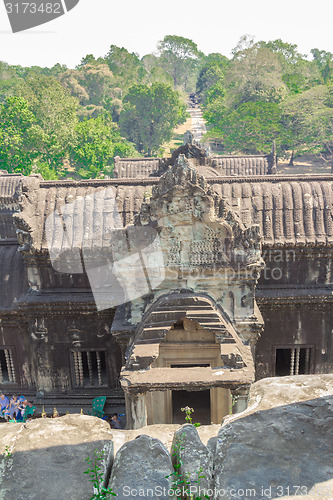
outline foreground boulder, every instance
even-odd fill
[[[110,485],[119,500],[138,497],[145,497],[165,499],[169,500],[176,497],[169,495],[169,491],[172,487],[173,477],[165,477],[172,475],[173,469],[170,455],[164,445],[157,439],[144,435],[140,435],[134,440],[124,444],[118,452],[115,458],[110,481]]]
[[[199,485],[203,490],[207,490],[213,487],[212,479],[213,473],[213,454],[201,441],[196,427],[189,424],[185,424],[175,432],[172,448],[172,461],[174,465],[180,464],[179,471],[182,475],[182,480],[187,483],[193,493],[199,491]]]
[[[214,463],[215,467],[215,500],[229,499],[238,500],[251,497],[255,499],[284,497],[309,494],[309,498],[326,498],[317,494],[324,487],[332,493],[327,498],[333,498],[333,396],[326,396],[318,398],[254,412],[237,419],[222,427],[219,433]]]
[[[95,449],[105,451],[104,470],[107,477],[112,460],[113,451],[112,442],[112,433],[108,424],[98,418],[84,415],[68,415],[53,419],[37,419],[25,424],[4,423],[0,425],[0,500],[61,500],[65,499],[78,500],[88,500],[92,497],[93,489],[88,476],[83,473],[89,466],[85,461],[86,456],[93,457]],[[6,445],[11,453],[11,457],[5,450]]]

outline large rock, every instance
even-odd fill
[[[180,463],[179,471],[182,475],[182,480],[189,483],[187,486],[191,488],[191,492],[199,494],[198,490],[199,486],[204,490],[208,490],[212,487],[213,465],[213,455],[209,449],[204,445],[200,439],[197,428],[189,424],[185,424],[175,432],[172,448],[172,459],[174,466]]]
[[[172,487],[173,477],[168,477],[173,473],[173,469],[170,455],[162,442],[157,439],[144,435],[140,435],[134,440],[124,444],[117,453],[112,470],[110,485],[119,500],[138,497],[147,497],[165,499],[169,500],[176,497],[169,496],[168,492]]]
[[[236,419],[241,418],[252,413],[284,405],[318,398],[328,395],[333,395],[333,374],[322,374],[320,375],[304,375],[294,376],[274,377],[262,379],[252,384],[250,391],[250,395],[248,407],[244,412],[225,417],[224,422],[229,422]]]
[[[278,498],[309,493],[313,489],[308,498],[333,498],[333,396],[325,396],[317,398],[250,413],[222,427],[219,433],[215,457],[215,500],[229,499],[238,500],[246,498],[259,499]],[[323,486],[332,494],[319,496],[315,492],[322,491]],[[289,390],[286,384],[284,390]]]
[[[113,453],[111,429],[107,423],[98,418],[84,415],[68,415],[53,419],[37,419],[25,424],[4,423],[0,425],[0,500],[88,500],[92,497],[93,489],[88,476],[83,473],[89,467],[85,460],[86,456],[92,457],[95,449],[105,451],[104,467],[106,477],[109,473],[108,468],[111,464]],[[13,455],[9,458],[3,456],[7,445]]]

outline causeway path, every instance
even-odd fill
[[[197,107],[188,108],[187,112],[188,111],[191,117],[192,124],[191,129],[191,131],[193,135],[194,141],[196,141],[201,142],[203,136],[206,132],[206,128],[204,118],[203,120],[203,115],[202,111],[199,106],[195,106]]]

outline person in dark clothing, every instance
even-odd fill
[[[118,419],[118,414],[116,413],[114,413],[111,418],[110,422],[111,428],[117,429],[121,429],[121,425]]]

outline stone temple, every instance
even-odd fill
[[[196,419],[202,423],[220,423],[225,415],[245,408],[251,382],[266,377],[333,372],[332,311],[333,291],[332,268],[333,246],[333,175],[277,176],[275,153],[264,156],[211,156],[197,146],[187,143],[174,152],[171,158],[115,159],[114,179],[45,181],[40,176],[0,173],[0,388],[10,393],[24,394],[41,407],[73,412],[88,409],[93,398],[100,395],[107,396],[106,411],[121,411],[126,405],[127,427],[138,428],[147,424],[184,422],[180,408],[187,405],[196,409]]]

